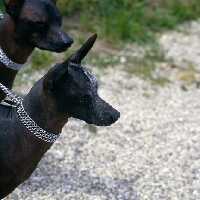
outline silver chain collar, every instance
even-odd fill
[[[14,62],[10,60],[1,48],[0,46],[0,61],[7,66],[7,67],[12,69],[13,70],[19,70],[28,62],[26,62],[23,64],[19,64]],[[2,19],[4,18],[4,14],[0,11],[0,18]]]
[[[0,46],[0,61],[4,64],[9,68],[13,70],[19,70],[28,62],[26,62],[23,64],[19,64],[14,62],[10,60],[4,52]]]
[[[4,14],[0,11],[0,18],[3,19],[4,18]]]
[[[14,107],[17,107],[17,113],[19,118],[26,128],[36,136],[44,141],[51,143],[54,143],[58,137],[59,137],[61,133],[58,134],[50,133],[46,131],[37,125],[26,112],[24,109],[23,104],[23,99],[19,97],[6,87],[0,83],[0,89],[6,93],[6,94],[11,100],[15,105]]]

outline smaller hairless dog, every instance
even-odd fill
[[[36,168],[43,155],[47,152],[59,135],[63,127],[67,123],[68,118],[72,117],[83,120],[87,123],[99,126],[108,126],[117,121],[121,114],[97,95],[98,84],[96,79],[88,70],[81,66],[81,61],[92,47],[96,39],[96,35],[94,35],[77,51],[64,62],[57,64],[43,77],[34,85],[24,100],[14,95],[7,89],[1,85],[1,89],[8,94],[16,105],[16,107],[0,105],[0,192],[0,199],[11,193],[16,187],[27,179]]]
[[[68,35],[65,31],[61,29],[62,21],[62,17],[56,5],[56,0],[3,0],[6,9],[6,13],[2,20],[0,20],[0,83],[11,89],[16,75],[21,68],[27,60],[30,55],[34,49],[36,47],[40,49],[45,50],[56,52],[61,52],[65,51],[70,47],[73,42],[72,38],[68,36]],[[0,101],[5,98],[5,94],[0,90]]]

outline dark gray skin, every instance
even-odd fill
[[[0,22],[0,45],[1,47],[8,57],[10,59],[14,62],[21,64],[25,63],[30,55],[33,51],[35,47],[40,49],[45,50],[56,52],[61,52],[65,51],[70,47],[73,42],[73,39],[67,35],[65,31],[61,29],[62,21],[62,17],[59,11],[56,6],[56,0],[3,0],[5,5],[7,14],[5,16]],[[6,86],[11,89],[16,75],[19,71],[7,68],[4,64],[0,62],[0,82]],[[5,98],[5,94],[0,91],[0,101]]]
[[[99,97],[97,92],[98,84],[95,78],[88,70],[81,66],[81,61],[92,47],[96,39],[96,35],[94,35],[77,51],[64,62],[57,64],[42,78],[34,85],[26,97],[23,102],[24,108],[31,118],[41,127],[47,131],[55,133],[59,133],[70,117],[72,117],[83,120],[90,124],[94,124],[98,126],[109,126],[115,122],[120,117],[120,113]],[[51,143],[45,142],[38,138],[25,127],[19,119],[16,112],[16,108],[0,105],[0,161],[0,199],[11,193],[16,187],[30,177],[30,176],[37,166],[42,157],[52,145]]]

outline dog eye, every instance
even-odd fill
[[[42,21],[36,21],[35,23],[34,21],[34,26],[38,28],[40,28],[44,27],[45,23]]]
[[[82,100],[79,100],[79,104],[82,105],[87,105],[87,102]]]
[[[88,101],[84,100],[79,100],[78,103],[80,105],[88,105]]]
[[[84,105],[88,105],[90,102],[90,97],[87,93],[87,95],[85,95],[82,97],[81,98],[79,101],[79,104]]]

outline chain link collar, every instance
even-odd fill
[[[0,18],[3,19],[4,17],[3,13],[0,11]]]
[[[9,68],[13,69],[14,70],[19,70],[28,62],[26,62],[23,64],[19,64],[14,62],[10,60],[1,48],[0,46],[0,61],[4,64]],[[0,11],[0,19],[3,19],[4,18],[4,14]]]
[[[26,62],[23,64],[19,64],[14,62],[10,60],[4,52],[0,46],[0,61],[4,64],[9,68],[15,70],[19,70],[28,62]]]
[[[19,97],[11,91],[6,87],[0,83],[0,89],[6,93],[6,94],[11,100],[15,105],[14,107],[18,108],[17,109],[17,113],[19,118],[26,128],[36,136],[44,141],[51,143],[54,143],[58,137],[59,137],[61,133],[58,134],[50,133],[46,131],[37,125],[30,117],[26,112],[24,109],[23,104],[23,99]]]

